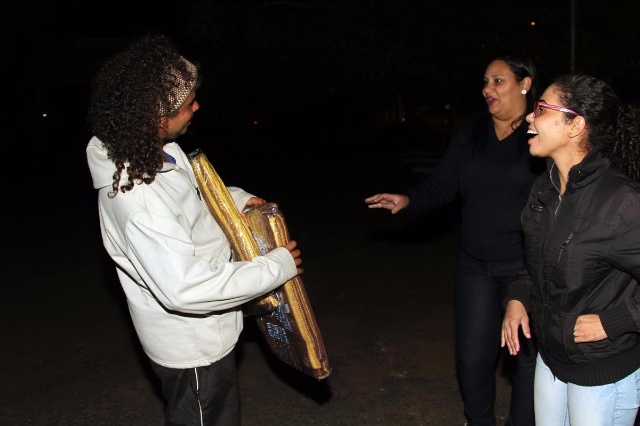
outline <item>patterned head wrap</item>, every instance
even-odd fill
[[[198,72],[196,66],[180,55],[180,59],[183,61],[186,68],[186,72],[173,67],[168,68],[167,79],[171,82],[173,86],[168,95],[168,103],[160,102],[159,112],[160,116],[169,116],[179,109],[191,91],[196,85],[198,78]]]

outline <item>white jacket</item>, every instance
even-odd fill
[[[94,136],[88,144],[86,151],[94,188],[98,189],[98,206],[103,244],[116,265],[118,276],[125,293],[133,323],[146,354],[156,363],[171,368],[189,368],[208,365],[227,355],[235,346],[243,327],[242,304],[280,286],[297,274],[295,262],[286,248],[277,248],[250,261],[231,261],[230,244],[198,194],[196,180],[187,157],[176,142],[164,146],[165,151],[176,159],[176,165],[165,163],[152,184],[136,184],[132,190],[109,198],[115,165],[108,157],[102,142]],[[237,207],[241,210],[252,195],[238,188],[228,187]]]

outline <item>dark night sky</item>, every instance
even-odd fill
[[[220,57],[258,62],[265,68],[294,68],[302,81],[310,71],[309,79],[336,78],[342,84],[347,78],[363,79],[376,74],[393,79],[416,77],[425,80],[439,80],[448,75],[462,73],[461,82],[470,78],[463,73],[472,61],[483,59],[478,53],[484,47],[488,53],[505,46],[523,48],[533,53],[550,76],[570,69],[571,3],[575,5],[575,60],[579,71],[593,72],[608,78],[625,81],[629,79],[615,74],[638,70],[640,37],[634,21],[640,12],[636,1],[623,6],[605,5],[595,0],[541,0],[532,4],[520,4],[491,8],[471,0],[436,1],[388,0],[316,1],[198,0],[179,2],[157,2],[115,0],[108,2],[11,2],[2,27],[4,49],[22,57],[34,57],[45,51],[52,56],[47,65],[57,67],[68,58],[63,57],[81,41],[79,55],[91,55],[90,40],[94,40],[94,55],[88,60],[98,60],[101,46],[95,39],[127,37],[155,29],[167,33],[205,57],[213,52]],[[314,61],[323,64],[335,60],[336,68],[320,71]],[[297,64],[310,60],[312,66],[306,69]],[[345,44],[346,56],[339,48]],[[528,26],[531,21],[538,23],[535,27]],[[394,70],[389,63],[398,64]]]
[[[481,81],[488,54],[506,43],[527,47],[542,60],[549,76],[557,70],[568,70],[568,0],[544,0],[534,3],[487,5],[476,0],[419,2],[420,8],[413,8],[410,0],[328,0],[324,2],[250,1],[215,1],[224,13],[218,16],[201,13],[194,18],[181,10],[154,2],[146,12],[138,1],[133,11],[123,0],[114,2],[50,3],[11,2],[0,29],[2,34],[5,112],[3,154],[11,159],[17,174],[4,193],[18,208],[12,213],[33,215],[35,220],[48,220],[45,209],[89,212],[93,221],[95,197],[86,165],[85,148],[90,137],[85,130],[89,78],[106,56],[136,35],[159,29],[183,42],[192,58],[203,61],[208,80],[217,91],[197,93],[203,106],[194,123],[196,148],[207,142],[218,153],[223,146],[241,152],[251,151],[281,157],[284,152],[310,153],[303,161],[315,161],[332,169],[351,152],[364,153],[382,149],[402,149],[407,141],[423,149],[426,141],[424,128],[381,134],[377,138],[344,139],[344,126],[372,124],[376,110],[401,92],[407,103],[441,106],[447,101],[460,102],[465,99],[482,109]],[[615,81],[620,95],[637,96],[640,71],[640,42],[636,23],[628,20],[640,16],[640,2],[629,2],[622,8],[590,0],[579,0],[584,9],[581,15],[577,59],[583,66]],[[283,124],[267,136],[248,127],[247,120],[265,111]],[[297,184],[310,191],[326,183],[328,170]],[[401,165],[390,166],[391,155],[386,156],[382,172],[393,175]],[[302,4],[338,5],[328,9],[289,7]],[[539,16],[535,30],[527,26],[529,16]],[[276,139],[279,148],[274,151],[263,142]],[[459,6],[465,3],[482,9],[470,12]],[[249,140],[257,141],[262,151],[247,147]],[[255,9],[256,4],[281,5],[273,8]],[[185,34],[200,35],[200,43]],[[386,142],[390,148],[377,148]]]
[[[265,111],[286,122],[296,111],[338,111],[342,114],[372,116],[373,110],[401,92],[407,103],[442,105],[446,102],[458,102],[461,107],[480,107],[479,89],[486,58],[504,46],[525,48],[538,59],[545,79],[570,69],[570,0],[542,0],[533,4],[513,4],[490,7],[473,0],[418,2],[408,0],[290,1],[197,0],[170,4],[116,0],[109,2],[11,2],[2,27],[2,46],[13,63],[26,64],[27,71],[12,75],[9,91],[24,104],[18,115],[18,132],[42,145],[45,131],[39,116],[46,109],[62,128],[82,128],[89,80],[106,55],[124,45],[129,38],[155,29],[166,33],[181,43],[192,57],[204,63],[208,77],[221,123],[239,117],[240,123]],[[590,0],[578,0],[575,58],[579,71],[590,72],[613,82],[621,95],[636,98],[639,91],[640,41],[635,23],[629,21],[639,16],[640,2],[631,2],[623,7]],[[335,117],[317,115],[319,120],[333,121]],[[532,19],[538,24],[534,27],[528,25]]]

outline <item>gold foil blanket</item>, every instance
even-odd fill
[[[275,290],[243,305],[244,314],[256,317],[257,324],[269,348],[279,359],[293,367],[319,380],[327,378],[331,371],[323,340],[301,277],[297,276]],[[284,216],[276,203],[268,203],[246,209],[243,217],[237,209],[227,188],[202,151],[196,150],[188,155],[202,196],[214,218],[221,227],[231,244],[235,260],[250,260],[288,242],[289,236]]]

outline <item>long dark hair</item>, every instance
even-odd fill
[[[511,125],[518,138],[518,144],[523,151],[528,148],[526,131],[527,125],[525,118],[533,109],[535,101],[538,99],[538,73],[536,65],[530,55],[525,52],[511,51],[505,51],[492,58],[487,64],[497,60],[504,61],[515,75],[516,81],[520,82],[528,76],[531,80],[531,85],[526,95],[526,108],[525,112],[514,120]],[[489,111],[477,115],[471,132],[470,141],[475,144],[475,149],[482,151],[486,148],[488,142],[487,138],[488,128],[491,123]]]
[[[174,79],[168,78],[168,68],[187,76],[189,71],[173,42],[163,35],[151,33],[137,39],[121,52],[108,59],[95,76],[92,87],[87,117],[88,128],[106,147],[109,157],[116,165],[110,197],[115,195],[120,191],[125,192],[133,189],[135,184],[149,184],[154,181],[158,169],[162,167],[161,142],[158,132],[159,109],[161,104],[167,104],[171,94],[176,85]],[[128,180],[120,185],[120,179],[126,168]]]

